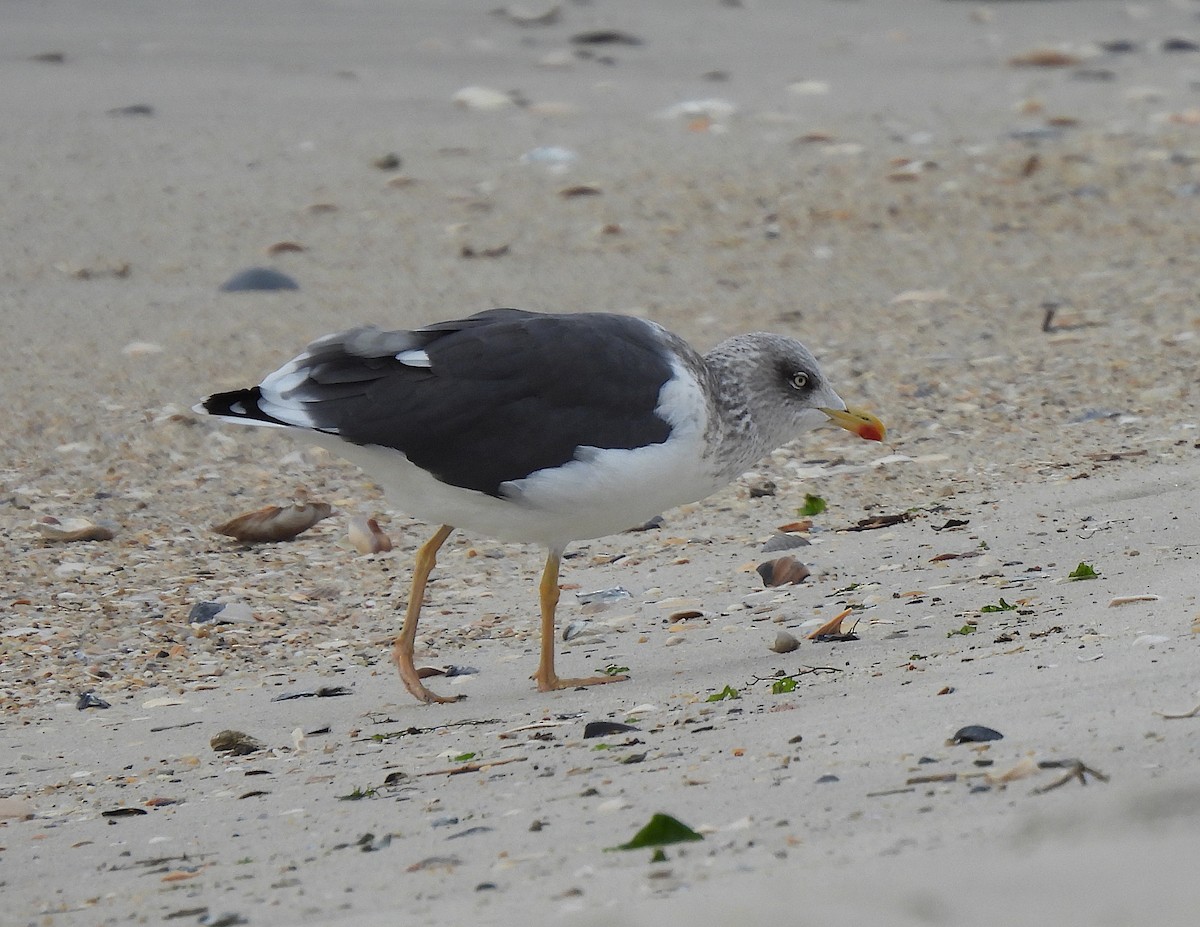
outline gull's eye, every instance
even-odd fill
[[[803,371],[798,371],[791,374],[789,380],[790,386],[797,390],[803,390],[807,388],[809,384],[809,375]]]

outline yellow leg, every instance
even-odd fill
[[[392,656],[406,689],[421,702],[455,702],[463,696],[446,697],[437,695],[425,687],[419,677],[413,659],[416,633],[425,590],[428,578],[436,563],[437,552],[454,530],[452,526],[443,525],[419,550],[415,559],[410,595],[401,632],[394,642]]]
[[[550,548],[539,588],[541,615],[541,651],[539,665],[535,677],[539,691],[550,691],[560,689],[603,684],[627,680],[625,675],[576,678],[559,678],[555,671],[555,614],[560,595],[559,578],[562,550]]]

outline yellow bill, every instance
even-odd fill
[[[853,433],[866,440],[883,441],[886,434],[886,428],[880,419],[865,410],[854,408],[848,408],[844,410],[822,409],[836,425]]]

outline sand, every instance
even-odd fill
[[[487,3],[268,2],[240,5],[120,2],[9,4],[0,35],[3,193],[4,451],[0,461],[0,770],[0,875],[6,922],[19,925],[517,923],[1193,924],[1198,904],[1200,714],[1196,662],[1200,640],[1197,235],[1200,52],[1163,49],[1166,39],[1200,39],[1195,4],[1076,2],[565,3],[551,25],[520,25]],[[641,313],[705,347],[738,330],[778,330],[804,338],[846,400],[876,411],[892,430],[884,448],[827,428],[783,449],[711,500],[664,514],[663,528],[578,544],[564,569],[563,623],[583,622],[559,659],[565,673],[629,666],[630,682],[548,695],[534,692],[537,550],[455,535],[431,589],[417,651],[423,664],[477,669],[430,685],[469,696],[455,705],[415,705],[387,660],[414,548],[428,536],[354,467],[277,435],[216,428],[187,411],[206,392],[252,383],[316,336],[364,321],[400,328],[497,306]],[[290,543],[247,548],[211,532],[214,522],[302,496],[328,502],[337,513]],[[797,520],[808,493],[827,502],[794,554],[814,571],[804,584],[765,591],[755,569],[774,530]],[[663,848],[612,852],[661,811],[705,838]],[[256,265],[294,276],[296,291],[219,293],[225,279]],[[49,542],[36,521],[84,517],[112,528],[111,541]],[[396,550],[364,557],[346,539],[352,517],[377,516]],[[806,633],[847,607],[858,639],[818,644]],[[209,745],[223,729],[248,732],[266,749],[231,758]],[[985,744],[949,744],[963,725],[987,725],[1005,736]],[[198,602],[226,603],[233,624],[189,622]],[[572,35],[607,28],[642,43],[572,44]],[[626,721],[638,730],[584,739],[586,723]],[[574,594],[623,586],[629,597],[586,606]],[[1028,53],[1068,55],[1059,68],[1012,65]],[[802,641],[787,655],[769,649],[783,629]],[[847,530],[888,514],[906,518],[873,530]],[[88,690],[111,707],[77,709]]]

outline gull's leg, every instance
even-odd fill
[[[595,685],[627,680],[625,675],[576,678],[559,678],[555,671],[555,614],[560,595],[559,584],[559,571],[563,549],[551,547],[549,551],[539,588],[541,615],[541,652],[539,665],[535,677],[539,691],[549,691],[559,689]]]
[[[392,659],[396,664],[406,689],[421,702],[455,702],[464,696],[445,697],[437,695],[425,687],[418,676],[413,657],[418,622],[428,578],[436,563],[437,552],[454,530],[453,526],[443,525],[419,550],[415,559],[410,595],[401,632],[395,640],[392,651]]]

